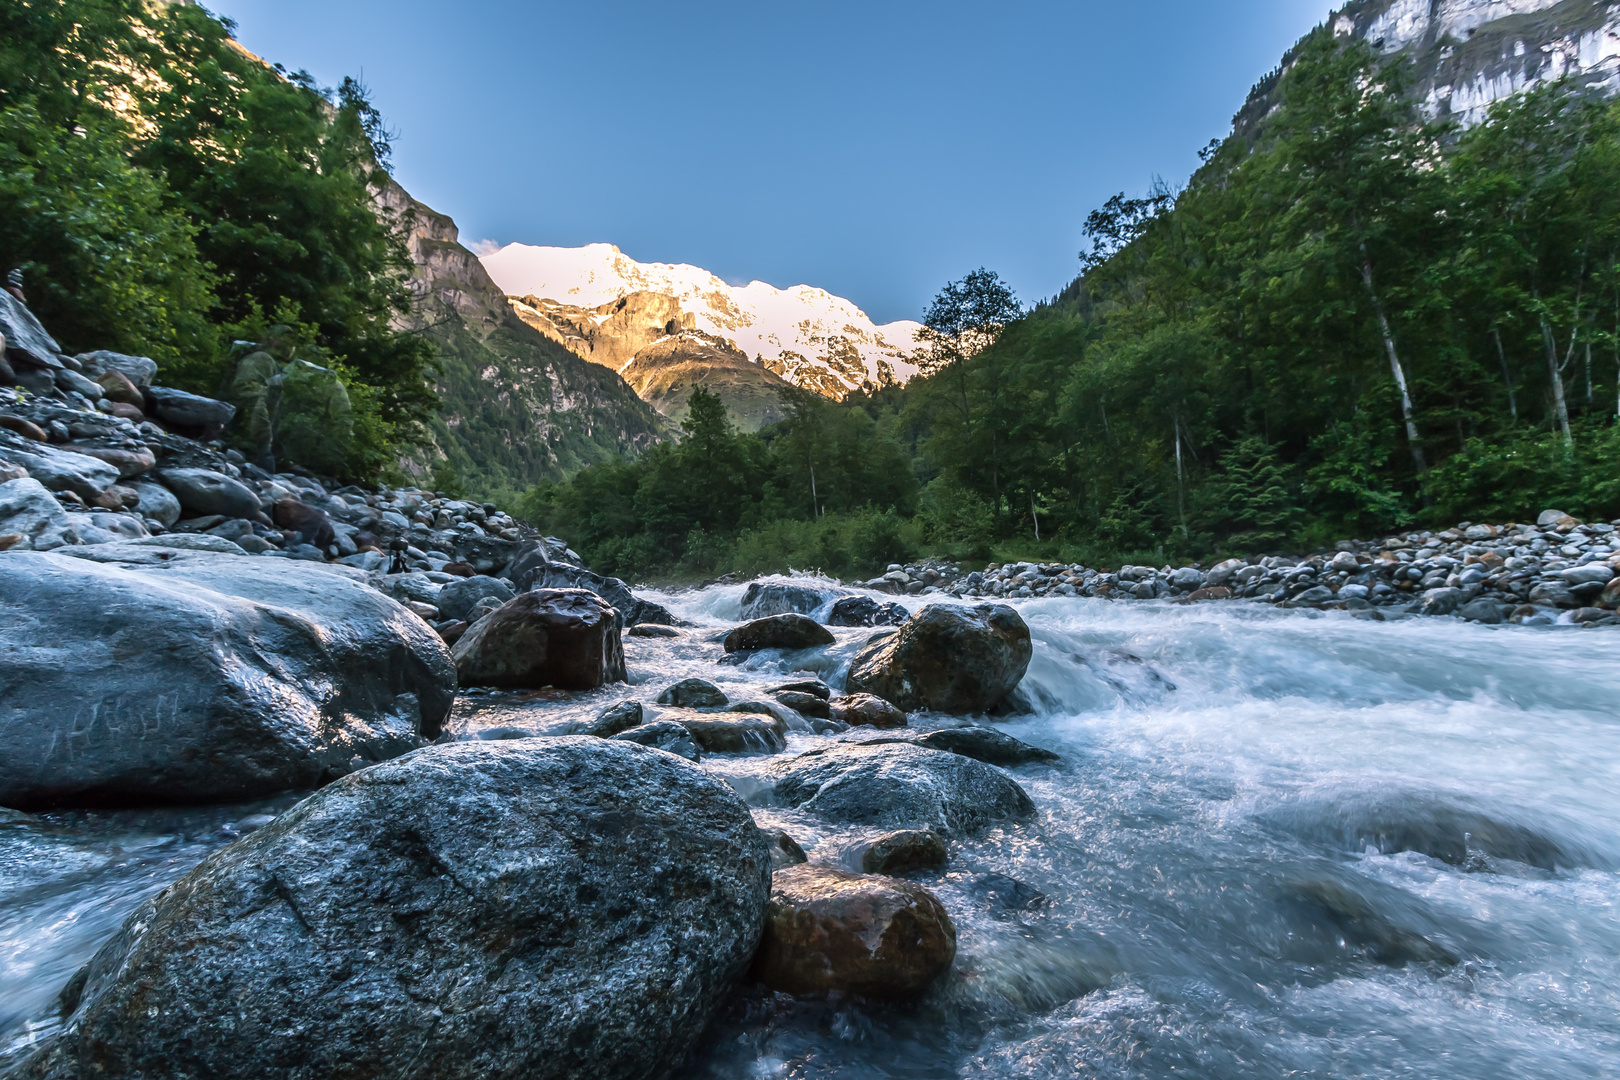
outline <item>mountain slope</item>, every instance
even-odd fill
[[[709,272],[689,265],[640,264],[609,244],[562,248],[512,244],[482,258],[496,284],[529,309],[524,320],[581,356],[619,371],[640,348],[681,330],[701,333],[706,341],[734,350],[787,382],[839,399],[866,383],[904,382],[915,373],[918,324],[904,321],[878,326],[851,302],[804,284],[781,290],[757,280],[744,287],[731,286]],[[639,297],[629,309],[617,305],[632,296]]]
[[[1414,64],[1417,89],[1432,116],[1453,116],[1466,126],[1479,122],[1493,103],[1547,81],[1568,77],[1612,94],[1620,90],[1620,3],[1597,0],[1352,0],[1328,19],[1335,33],[1363,38],[1387,55],[1405,54]],[[1239,134],[1251,129],[1276,105],[1272,95],[1279,72],[1293,60],[1291,51],[1279,69],[1257,85],[1234,122]]]
[[[409,231],[411,254],[417,268],[411,287],[419,300],[408,324],[438,343],[443,370],[437,386],[444,406],[430,424],[432,447],[404,463],[407,470],[423,474],[442,461],[451,465],[476,493],[494,496],[519,492],[538,480],[559,480],[590,464],[640,452],[675,430],[616,373],[586,362],[522,322],[472,252],[461,245],[454,221],[411,198],[403,189],[393,184],[380,201]]]

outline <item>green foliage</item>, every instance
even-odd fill
[[[262,408],[255,441],[271,440],[279,452],[322,471],[372,477],[419,435],[433,407],[434,348],[425,338],[394,328],[412,302],[405,285],[412,270],[401,225],[379,215],[376,197],[387,182],[388,135],[362,84],[350,79],[336,92],[319,90],[308,76],[266,67],[231,43],[228,26],[197,5],[149,4],[138,0],[36,0],[0,8],[0,252],[24,271],[31,303],[68,349],[110,348],[154,356],[168,384],[215,394],[236,384]],[[265,310],[308,329],[306,347],[320,353],[261,378],[238,378],[242,353],[227,345]]]

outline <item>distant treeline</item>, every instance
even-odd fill
[[[375,200],[387,183],[388,135],[362,84],[348,79],[336,90],[321,89],[306,73],[270,68],[234,45],[228,24],[196,6],[129,0],[12,0],[0,9],[0,273],[21,269],[30,305],[69,351],[110,349],[148,355],[161,363],[164,382],[217,395],[242,390],[244,412],[257,411],[256,431],[241,436],[330,473],[372,477],[389,466],[435,404],[430,382],[434,351],[423,338],[393,330],[392,321],[409,307],[410,262],[401,229],[379,217]],[[253,371],[237,370],[251,354]]]
[[[532,491],[526,508],[566,533],[605,569],[634,576],[813,567],[847,574],[920,552],[1048,554],[1067,558],[1186,557],[1308,546],[1413,524],[1525,518],[1550,505],[1584,516],[1620,515],[1620,112],[1614,104],[1557,84],[1498,104],[1485,123],[1466,131],[1424,118],[1408,88],[1408,64],[1323,32],[1304,43],[1274,92],[1279,107],[1258,126],[1210,147],[1185,188],[1114,199],[1088,218],[1081,276],[1058,297],[1020,315],[995,276],[982,271],[948,287],[930,309],[928,374],[905,387],[870,388],[841,404],[800,401],[786,423],[747,438],[726,430],[722,415],[638,462],[590,468],[565,486]]]

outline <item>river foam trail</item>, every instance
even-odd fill
[[[1035,711],[1000,723],[1005,732],[1063,754],[1063,764],[1011,770],[1040,806],[1039,820],[954,844],[946,871],[917,878],[942,898],[960,931],[954,972],[924,1001],[903,1008],[739,992],[684,1077],[1384,1077],[1555,1078],[1620,1076],[1620,673],[1611,632],[1478,626],[1441,618],[1372,624],[1341,613],[1287,612],[1235,604],[1196,607],[1044,598],[1014,602],[1031,626],[1037,650],[1023,688]],[[72,971],[138,900],[228,838],[226,809],[192,818],[81,816],[60,823],[70,837],[94,826],[92,843],[65,842],[55,871],[0,870],[0,1039],[14,1040]],[[822,659],[761,657],[739,667],[721,666],[705,631],[735,625],[742,586],[656,597],[699,628],[680,639],[626,639],[633,695],[648,703],[676,678],[705,676],[738,700],[808,663],[835,684],[870,630],[844,630]],[[762,825],[787,829],[817,862],[842,863],[858,836],[771,803],[761,758],[705,759],[751,801]],[[457,711],[459,728],[545,725],[550,705],[487,706]],[[622,687],[564,707],[590,710],[625,695]],[[814,746],[817,736],[793,734],[789,751]]]

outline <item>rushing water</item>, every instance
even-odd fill
[[[684,1073],[688,1077],[1612,1077],[1620,1074],[1620,673],[1610,632],[1478,626],[1441,618],[1374,624],[1340,613],[1282,612],[1245,605],[1170,606],[1051,599],[1017,602],[1037,641],[1025,687],[1037,711],[1001,724],[1008,733],[1063,754],[1063,764],[1012,770],[1040,807],[1040,819],[953,845],[947,870],[917,877],[944,901],[960,932],[956,967],[928,998],[903,1008],[739,992]],[[201,811],[58,816],[53,840],[23,863],[7,856],[0,825],[0,1044],[46,1031],[54,992],[132,907],[274,805]],[[741,586],[658,598],[699,628],[678,639],[626,639],[633,695],[648,703],[669,681],[698,674],[743,700],[807,662],[836,685],[868,631],[842,630],[828,652],[721,666],[709,631],[735,624]],[[788,830],[816,861],[841,866],[860,834],[769,803],[764,758],[709,758],[703,763],[749,798],[762,825]],[[470,695],[458,709],[456,728],[467,737],[499,727],[547,731],[624,695],[622,688],[564,702]],[[795,733],[790,752],[819,738]]]

